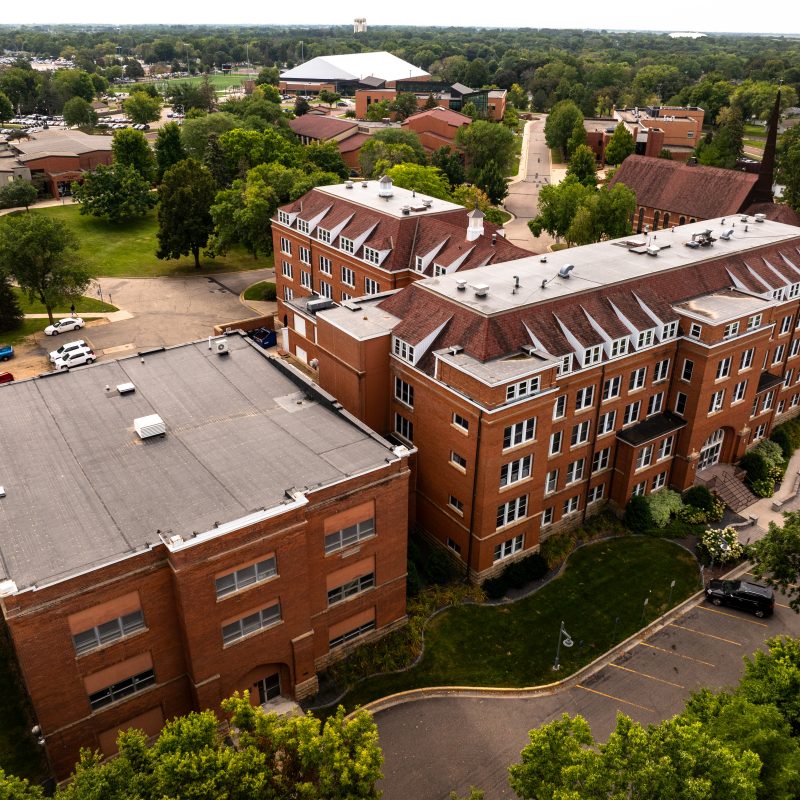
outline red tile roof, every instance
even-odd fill
[[[289,121],[289,126],[296,135],[304,136],[322,141],[330,139],[347,131],[357,127],[357,123],[332,117],[305,114]]]
[[[340,153],[351,152],[360,148],[369,137],[369,134],[356,133],[356,134],[349,136],[345,139],[337,142]]]
[[[795,226],[800,226],[800,215],[789,206],[781,203],[759,203],[750,206],[743,212],[749,215],[754,215],[758,213],[762,213],[766,215],[767,219]]]
[[[462,127],[460,126],[471,124],[473,118],[450,109],[438,107],[417,113],[412,115],[403,122],[401,126],[407,126],[411,121],[420,122],[434,117],[434,118],[443,120],[453,127]]]
[[[623,183],[635,192],[638,205],[700,220],[726,216],[740,212],[750,191],[758,179],[757,174],[684,163],[660,158],[633,155],[628,157],[616,171],[609,185]]]

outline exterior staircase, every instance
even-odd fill
[[[698,475],[699,481],[705,485],[708,489],[715,492],[734,512],[738,512],[758,501],[758,499],[745,484],[742,479],[744,472],[728,465],[718,465],[709,470],[703,475]]]

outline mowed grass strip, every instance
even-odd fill
[[[29,213],[46,214],[62,221],[72,229],[79,242],[78,256],[96,277],[151,277],[216,273],[247,270],[271,267],[273,262],[272,256],[255,259],[241,248],[235,248],[226,256],[213,259],[201,256],[201,268],[197,270],[191,255],[177,260],[158,260],[155,255],[157,247],[157,218],[155,209],[143,217],[119,224],[107,222],[88,215],[81,215],[79,205],[64,205],[33,210]]]
[[[118,310],[116,307],[93,297],[82,296],[74,302],[76,314],[113,312]],[[36,299],[29,301],[27,293],[16,287],[12,287],[24,314],[32,314],[47,313],[44,305]],[[72,303],[65,303],[53,309],[55,314],[64,313],[70,313]]]
[[[342,701],[348,710],[393,693],[420,687],[451,686],[525,687],[546,684],[565,677],[590,662],[642,627],[642,613],[646,623],[667,610],[671,580],[676,580],[671,603],[675,605],[701,588],[697,563],[690,553],[668,540],[641,537],[624,537],[588,545],[571,554],[564,573],[534,594],[515,603],[500,606],[468,605],[449,609],[433,619],[426,629],[424,657],[416,667],[406,672],[373,677],[356,686]],[[561,672],[552,671],[561,620],[575,643],[572,648],[560,647]]]

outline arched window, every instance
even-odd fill
[[[644,216],[644,209],[643,207],[639,209],[637,228],[637,234],[642,232]]]
[[[679,225],[683,225],[686,223],[686,219],[685,216],[680,216],[679,221]]]
[[[660,213],[657,209],[654,213],[653,222],[653,231],[657,230],[659,226]]]
[[[664,216],[663,225],[664,229],[665,229],[669,228],[670,224],[670,214],[669,212],[665,212]]]

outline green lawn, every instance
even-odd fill
[[[24,319],[20,327],[11,331],[0,332],[0,341],[8,344],[15,345],[27,337],[36,333],[43,331],[47,324],[47,320],[39,319]],[[13,364],[13,360],[6,365],[3,371],[7,370],[8,364]]]
[[[208,76],[211,84],[217,93],[221,93],[231,86],[240,86],[247,78],[254,79],[258,76],[258,70],[254,69],[252,75],[248,76],[243,74],[214,74]],[[194,76],[190,77],[176,78],[167,80],[163,79],[156,79],[145,81],[137,82],[136,86],[142,85],[146,83],[155,83],[158,88],[165,84],[175,83],[176,84],[187,83],[191,85],[201,84],[206,76]],[[129,90],[134,92],[136,87],[132,85]]]
[[[119,310],[114,306],[92,297],[83,296],[75,301],[76,313],[80,314],[85,313],[90,313],[113,312]],[[44,306],[37,300],[29,301],[27,294],[17,287],[13,287],[21,308],[24,314],[37,314],[46,313]],[[71,302],[54,308],[54,313],[70,313],[71,309]]]
[[[249,286],[244,293],[244,299],[254,301],[263,301],[267,299],[265,296],[265,292],[269,291],[274,299],[275,293],[275,283],[268,281],[262,281]]]
[[[677,581],[672,596],[673,606],[701,588],[696,560],[686,550],[667,540],[645,537],[625,537],[587,545],[571,555],[564,574],[532,595],[516,603],[502,606],[466,605],[452,608],[436,617],[426,629],[424,656],[418,665],[407,672],[374,677],[360,683],[342,701],[348,709],[402,690],[443,685],[515,687],[543,685],[566,676],[587,664],[642,627],[642,612],[646,623],[667,610],[671,580]],[[575,643],[572,648],[561,648],[561,672],[552,671],[561,620]]]
[[[745,135],[766,138],[766,130],[765,126],[761,125],[755,125],[747,123],[743,125],[743,131]]]
[[[761,150],[765,148],[766,141],[763,139],[758,140],[752,139],[747,139],[743,140],[744,147],[749,147]]]
[[[272,257],[255,259],[240,248],[235,248],[227,256],[214,259],[201,257],[201,269],[197,271],[191,256],[175,260],[160,260],[155,257],[157,221],[155,209],[144,217],[122,224],[109,223],[91,216],[79,214],[79,205],[65,205],[32,210],[31,213],[46,214],[63,221],[74,231],[80,243],[79,256],[97,277],[153,277],[169,275],[185,275],[247,270],[272,266]]]

